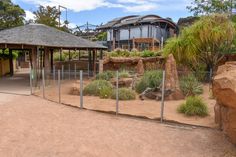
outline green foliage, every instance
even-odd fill
[[[128,71],[124,70],[123,69],[120,73],[119,71],[119,78],[126,78],[130,77],[130,75]]]
[[[195,116],[195,115],[203,117],[208,115],[208,108],[207,106],[200,97],[195,96],[193,97],[188,97],[186,100],[186,102],[180,105],[177,110],[180,113],[182,113],[188,116]]]
[[[5,51],[1,50],[0,51],[0,58],[9,59],[10,55],[9,57],[9,49],[5,49]],[[17,51],[12,51],[13,59],[17,59],[19,55],[18,56],[19,52]]]
[[[198,95],[203,93],[203,89],[201,85],[198,81],[196,77],[194,75],[190,74],[191,75],[181,77],[180,80],[180,88],[184,95],[187,96],[191,96]]]
[[[106,41],[107,39],[107,32],[102,32],[97,35],[97,40],[100,41]]]
[[[159,87],[162,81],[162,71],[158,70],[151,70],[153,71],[148,71],[144,73],[143,77],[141,79],[136,85],[135,87],[136,91],[136,92],[141,93],[149,87],[150,88],[154,88]]]
[[[107,99],[110,98],[110,97],[112,93],[112,88],[105,86],[103,87],[102,87],[99,93],[99,97],[103,99]]]
[[[160,53],[159,52],[155,52],[147,50],[140,52],[135,49],[130,52],[130,51],[122,49],[116,49],[116,50],[110,53],[107,54],[111,57],[145,57],[143,58],[150,57],[154,57],[160,55]]]
[[[105,98],[106,96],[104,95],[108,94],[108,91],[111,90],[112,90],[112,84],[109,82],[105,80],[96,80],[87,85],[84,89],[84,93],[85,95],[102,96],[100,97]]]
[[[191,66],[197,66],[202,63],[207,65],[208,69],[210,68],[214,69],[215,67],[224,56],[225,54],[230,53],[234,44],[236,32],[235,33],[235,28],[233,23],[227,16],[223,15],[215,14],[217,15],[206,16],[202,17],[193,25],[184,29],[181,33],[177,38],[173,38],[167,41],[167,43],[163,51],[165,57],[172,53],[179,64],[180,63]]]
[[[215,13],[221,13],[219,14],[226,13],[230,13],[232,6],[234,9],[235,5],[233,5],[232,0],[211,0],[207,1],[199,0],[194,0],[194,2],[190,3],[193,5],[191,6],[187,6],[187,9],[191,12],[193,12],[195,16],[208,14]]]
[[[115,77],[115,73],[112,71],[105,71],[105,72],[98,74],[96,77],[97,80],[105,80],[109,81],[111,78]]]
[[[14,27],[23,25],[24,23],[25,12],[24,11],[19,5],[16,5],[11,2],[11,0],[1,0],[0,3],[0,30],[6,29]]]
[[[142,52],[141,57],[153,57],[155,55],[153,51],[146,50]]]
[[[59,24],[57,20],[58,20],[60,14],[58,9],[54,6],[55,7],[45,6],[47,7],[41,6],[40,5],[38,10],[34,12],[34,14],[36,18],[35,22],[38,23],[47,25],[51,27],[55,27],[57,28]]]
[[[119,95],[118,93],[119,100],[135,100],[136,98],[136,93],[132,90],[128,88],[120,88],[118,91]],[[113,90],[111,97],[112,99],[116,99],[116,90]]]

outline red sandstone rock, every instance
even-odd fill
[[[166,98],[166,100],[179,100],[184,98],[184,97],[180,89],[179,84],[179,80],[177,71],[177,67],[176,62],[173,55],[171,54],[170,54],[167,59],[165,66],[166,75],[165,88],[168,89],[169,89],[173,90],[173,93]]]
[[[213,86],[213,94],[217,100],[217,103],[215,107],[215,119],[216,123],[218,123],[220,127],[223,131],[230,139],[235,145],[236,143],[236,62],[228,62],[224,65],[219,67],[217,73],[218,74],[214,77]]]
[[[140,59],[137,65],[137,72],[139,75],[143,75],[145,70],[144,67],[144,65],[142,59]]]

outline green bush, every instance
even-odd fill
[[[108,87],[111,91],[112,89],[112,84],[109,82],[105,80],[96,80],[87,85],[84,89],[84,95],[87,95],[100,96],[101,93],[101,97],[105,96],[106,93],[107,95]]]
[[[162,81],[162,71],[158,70],[151,70],[153,71],[148,71],[144,73],[143,77],[141,79],[136,85],[135,87],[136,91],[136,92],[141,93],[149,87],[150,88],[154,88],[159,87]]]
[[[130,75],[128,71],[124,70],[123,69],[120,73],[119,71],[119,78],[126,78],[130,77]]]
[[[128,88],[120,88],[118,92],[119,92],[119,100],[135,100],[136,98],[136,93],[132,90]],[[113,90],[111,97],[112,99],[116,99],[116,90]]]
[[[180,88],[184,95],[187,96],[191,96],[198,95],[203,93],[203,89],[201,85],[197,79],[194,75],[190,74],[191,75],[181,77],[180,80]]]
[[[112,88],[105,86],[103,87],[102,87],[99,93],[99,97],[102,99],[106,99],[110,98],[110,97],[112,93]]]
[[[101,73],[96,76],[96,80],[105,80],[109,81],[111,78],[115,77],[115,73],[112,71],[106,71],[102,73]]]
[[[141,53],[141,57],[152,57],[156,54],[152,51],[146,50]]]
[[[116,49],[112,52],[108,54],[112,57],[129,57],[130,56],[130,52],[126,50],[122,49]]]
[[[192,96],[187,98],[186,102],[180,105],[177,110],[180,113],[182,113],[188,116],[195,116],[195,115],[203,117],[208,115],[208,108],[207,106],[200,97],[196,96]]]

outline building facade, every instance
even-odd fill
[[[161,18],[161,17],[156,15],[152,15],[140,16],[134,15],[115,19],[102,26],[98,27],[99,30],[106,31],[107,33],[107,43],[109,50],[113,50],[117,48],[127,49],[128,50],[137,49],[141,51],[144,50],[150,50],[155,51],[159,50],[162,46],[162,45],[168,38],[176,36],[178,33],[178,27],[172,20],[168,19]]]

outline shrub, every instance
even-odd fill
[[[184,95],[187,96],[191,96],[198,95],[203,93],[203,89],[201,85],[197,79],[194,75],[190,74],[191,75],[181,77],[180,80],[180,88]]]
[[[141,79],[136,85],[135,88],[136,88],[136,92],[141,93],[149,87],[150,88],[155,88],[159,86],[161,84],[162,80],[162,71],[158,70],[151,70],[153,71],[148,71],[144,73],[144,75]]]
[[[105,87],[106,89],[103,91],[102,92],[102,96],[105,92],[105,90],[109,90],[107,88],[108,88],[112,90],[112,84],[109,82],[105,80],[96,80],[87,85],[84,89],[84,94],[87,95],[100,96],[101,93],[99,92],[104,89]]]
[[[141,53],[141,57],[152,57],[156,54],[154,52],[147,50],[146,50]]]
[[[112,93],[112,88],[105,86],[103,87],[102,87],[99,93],[99,97],[102,99],[106,99],[110,98],[110,97]]]
[[[129,57],[130,56],[130,52],[126,50],[122,49],[116,49],[108,55],[112,56],[110,57]]]
[[[126,78],[130,77],[129,72],[125,70],[121,70],[123,71],[119,72],[119,78]]]
[[[185,103],[181,104],[178,108],[179,109],[177,109],[179,113],[182,113],[188,116],[193,116],[195,115],[203,117],[208,115],[208,108],[207,106],[200,97],[196,96],[190,96],[192,97],[188,97]]]
[[[118,92],[119,92],[119,100],[135,100],[136,96],[136,94],[133,90],[126,88],[120,88]],[[116,90],[113,90],[111,97],[112,99],[116,99]]]
[[[107,80],[108,81],[115,76],[115,73],[112,71],[106,71],[102,73],[101,73],[96,76],[96,80]]]

